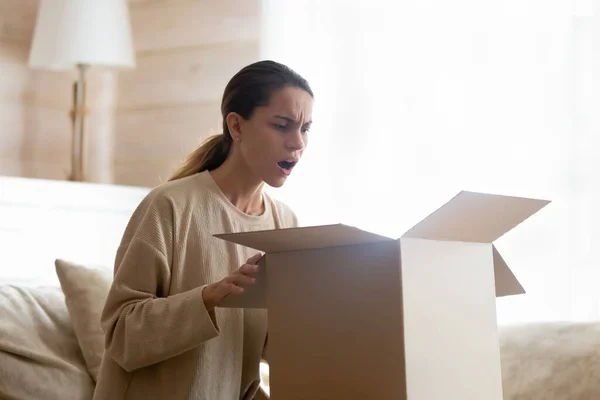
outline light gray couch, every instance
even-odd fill
[[[69,311],[65,304],[65,297],[60,287],[50,286],[33,288],[5,285],[0,287],[0,399],[42,399],[46,400],[91,399],[94,386],[94,378],[85,360],[71,322]],[[536,323],[501,327],[500,332],[504,394],[504,400],[589,400],[600,399],[600,323]]]

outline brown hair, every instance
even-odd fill
[[[286,87],[297,87],[302,89],[314,96],[312,91],[307,81],[293,70],[282,64],[268,60],[254,63],[243,68],[228,82],[223,95],[221,107],[223,133],[209,137],[196,148],[193,152],[188,155],[169,180],[180,179],[207,170],[213,170],[221,166],[228,156],[233,141],[227,125],[226,118],[229,113],[235,112],[245,119],[250,119],[255,108],[267,105],[273,92]]]

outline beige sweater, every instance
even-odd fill
[[[106,349],[93,399],[174,399],[223,400],[252,399],[259,386],[259,363],[265,347],[267,323],[266,311],[216,308],[213,313],[208,313],[201,296],[202,287],[223,278],[242,264],[257,251],[213,238],[213,234],[241,231],[291,227],[297,224],[295,216],[289,208],[265,195],[266,212],[260,216],[250,216],[240,211],[225,197],[208,172],[160,185],[146,197],[132,216],[117,253],[114,278],[102,316],[102,325],[106,335]]]

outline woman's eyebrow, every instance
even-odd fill
[[[279,115],[275,115],[275,118],[279,118],[291,123],[296,123],[296,120],[293,118],[285,116]],[[304,126],[312,124],[312,120],[305,123]]]
[[[295,122],[295,119],[294,119],[290,117],[279,115],[275,115],[275,118],[279,118],[284,120],[288,122]]]

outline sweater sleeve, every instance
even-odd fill
[[[117,253],[114,279],[108,294],[102,316],[102,325],[105,332],[105,347],[107,354],[125,370],[129,372],[163,361],[186,352],[219,335],[219,329],[214,312],[208,313],[202,297],[203,286],[169,296],[162,296],[170,281],[170,269],[169,257],[161,249],[169,248],[159,236],[169,236],[169,227],[160,227],[156,224],[169,224],[152,217],[153,213],[146,211],[144,220],[150,219],[149,225],[143,221],[135,225],[135,231],[143,233],[132,235],[130,239],[126,231],[124,241]],[[157,237],[155,245],[150,242],[153,236]]]
[[[136,238],[123,250],[124,254],[108,296],[102,318],[103,327],[106,333],[106,351],[120,366],[128,372],[160,362],[183,353],[196,347],[219,334],[219,329],[214,314],[209,314],[202,299],[202,292],[204,286],[163,298],[156,295],[159,283],[168,267],[163,256],[142,240]]]

